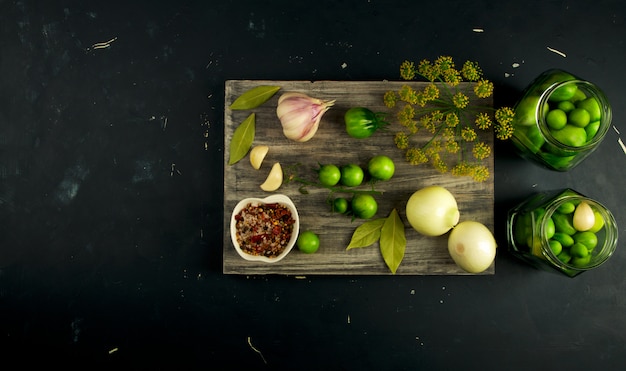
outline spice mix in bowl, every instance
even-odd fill
[[[247,198],[240,201],[235,207],[232,214],[230,226],[231,232],[231,238],[236,251],[243,258],[250,261],[258,261],[272,263],[280,261],[289,253],[294,246],[299,232],[299,217],[293,201],[285,195],[277,194],[262,198]]]

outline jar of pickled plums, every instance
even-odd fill
[[[538,76],[524,91],[522,97],[515,106],[514,133],[511,139],[521,156],[553,170],[566,171],[576,166],[599,146],[608,131],[612,118],[611,107],[605,95],[597,86],[574,75],[558,69],[551,69]]]
[[[509,252],[536,267],[560,273],[572,277],[601,265],[607,261],[616,249],[618,237],[618,231],[614,217],[608,209],[598,202],[571,189],[537,193],[509,211],[507,222],[507,236]]]

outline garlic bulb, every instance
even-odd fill
[[[287,92],[279,98],[276,112],[283,128],[283,132],[286,137],[295,141],[302,142],[310,140],[314,135],[318,129],[320,121],[324,113],[334,104],[335,100],[329,101],[325,101],[311,97],[305,94],[297,92]]]

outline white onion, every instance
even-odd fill
[[[409,222],[416,231],[427,236],[441,236],[447,232],[458,223],[460,215],[455,197],[445,188],[440,186],[429,186],[416,191],[409,199],[406,206],[406,215]]]
[[[454,227],[448,238],[448,250],[455,263],[464,270],[470,273],[479,273],[485,271],[493,262],[495,258],[497,245],[494,237],[490,230],[484,225],[478,222],[472,221],[463,221]]]

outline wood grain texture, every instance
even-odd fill
[[[404,258],[396,275],[467,275],[452,260],[447,251],[447,235],[436,237],[421,236],[411,228],[406,220],[405,205],[412,192],[429,185],[440,185],[450,190],[457,200],[462,220],[474,220],[485,224],[492,232],[494,225],[494,169],[493,154],[485,162],[491,174],[489,181],[478,183],[468,178],[439,173],[428,164],[413,166],[407,163],[393,142],[393,131],[378,132],[370,138],[358,140],[350,137],[345,131],[343,115],[352,106],[365,106],[376,112],[388,111],[381,99],[387,90],[397,90],[404,82],[372,81],[286,81],[230,80],[225,82],[224,151],[224,199],[223,272],[227,274],[334,275],[392,275],[383,260],[377,244],[364,248],[346,250],[353,232],[364,221],[331,213],[326,201],[329,194],[328,190],[308,187],[309,194],[301,194],[297,183],[284,184],[276,192],[289,196],[297,206],[302,230],[310,229],[320,236],[321,246],[317,253],[306,255],[295,249],[282,261],[272,264],[245,261],[235,252],[229,233],[230,217],[236,202],[247,197],[265,197],[269,194],[259,189],[274,162],[280,162],[284,169],[290,165],[301,164],[300,176],[315,180],[314,168],[320,163],[332,163],[339,165],[354,163],[364,166],[373,155],[384,154],[395,160],[396,173],[390,181],[378,183],[375,189],[384,191],[383,195],[377,197],[379,208],[376,217],[386,217],[393,208],[397,209],[406,227],[407,246]],[[309,142],[299,143],[286,139],[275,111],[278,97],[286,91],[299,91],[321,99],[337,99],[335,104],[324,116],[317,133]],[[254,145],[267,145],[271,148],[260,170],[253,170],[248,156],[232,166],[227,165],[230,141],[234,130],[253,111],[256,115],[256,131]],[[243,92],[258,85],[280,85],[282,89],[267,102],[258,108],[246,111],[231,111],[228,106]],[[479,132],[479,138],[493,147],[493,133]],[[482,274],[496,274],[494,264]],[[461,89],[471,89],[474,85],[462,82]],[[416,89],[426,83],[412,82]],[[423,141],[430,138],[429,133],[423,133]],[[492,100],[481,102],[493,107]]]

